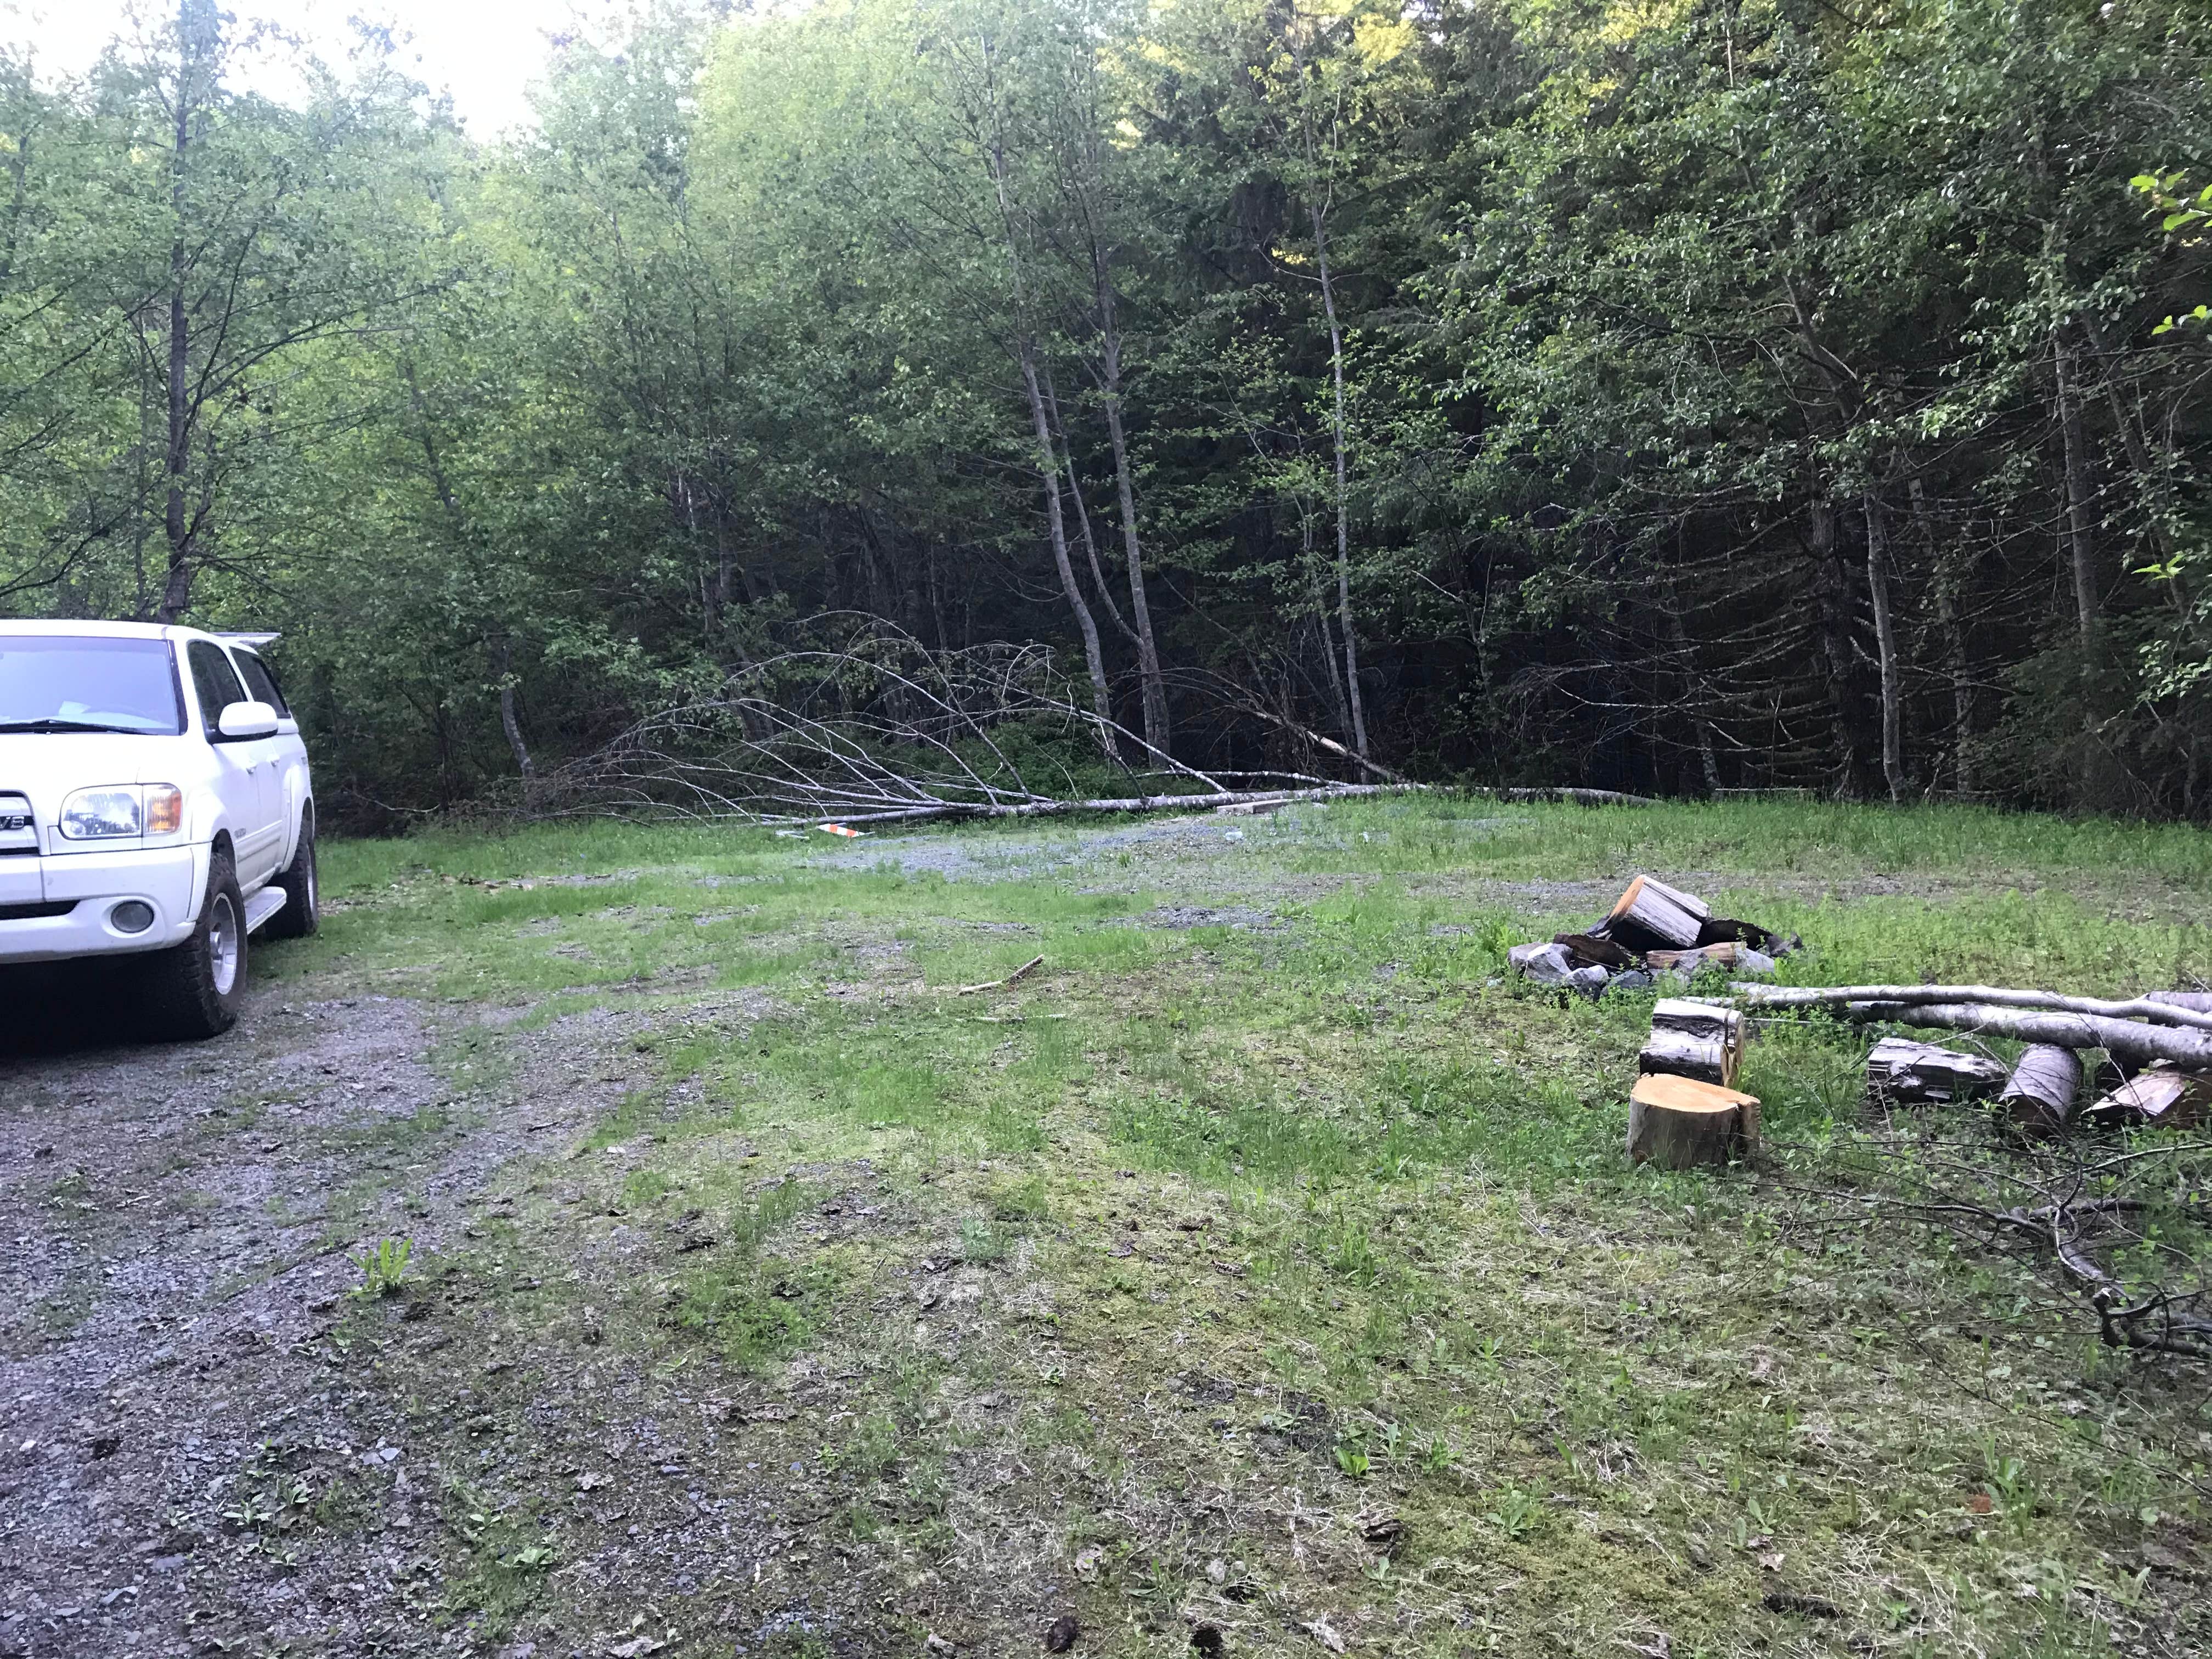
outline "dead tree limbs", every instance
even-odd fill
[[[551,810],[653,817],[740,817],[770,824],[833,819],[849,823],[1199,809],[1250,801],[1289,802],[1368,795],[1419,786],[1344,782],[1304,772],[1213,772],[1175,759],[1085,705],[1042,647],[996,646],[937,653],[879,625],[839,648],[797,651],[750,666],[731,678],[720,696],[654,714],[547,782],[542,796]],[[1127,775],[1137,789],[1111,795],[1083,792],[1064,763],[1036,757],[1063,738],[1080,738],[1073,750],[1132,749],[1151,755],[1153,766]]]

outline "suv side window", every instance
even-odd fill
[[[206,735],[212,740],[220,737],[219,720],[222,711],[232,704],[248,700],[227,654],[210,641],[191,641],[186,653]]]
[[[289,711],[271,671],[255,652],[234,650],[232,654],[252,697],[271,706],[280,717],[289,717]]]

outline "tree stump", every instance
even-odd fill
[[[1627,1149],[1632,1163],[1650,1162],[1673,1170],[1725,1165],[1732,1158],[1755,1149],[1759,1139],[1759,1101],[1754,1097],[1720,1085],[1674,1074],[1650,1073],[1640,1077],[1631,1095]]]
[[[2039,1043],[2024,1049],[1998,1101],[1998,1112],[2017,1132],[2033,1136],[2053,1136],[2063,1132],[2081,1076],[2081,1061],[2075,1049]]]
[[[1987,1097],[2000,1091],[2009,1079],[2006,1066],[1993,1059],[1895,1036],[1881,1040],[1869,1055],[1868,1090],[1879,1101],[1899,1104],[1945,1103]]]

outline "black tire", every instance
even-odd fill
[[[304,806],[299,842],[293,861],[271,883],[286,893],[286,902],[261,929],[265,938],[294,939],[312,936],[319,928],[319,892],[313,808]]]
[[[217,850],[211,858],[206,896],[193,934],[182,944],[148,956],[146,961],[148,1020],[156,1036],[194,1041],[220,1035],[235,1024],[244,997],[248,961],[244,907],[229,853]]]

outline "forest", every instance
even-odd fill
[[[458,810],[559,810],[578,768],[666,709],[705,707],[794,652],[1040,653],[1089,724],[1028,734],[1039,754],[1504,784],[1581,784],[1684,797],[1778,787],[1873,801],[1953,797],[2098,814],[2212,816],[2212,501],[2207,492],[2212,43],[2203,0],[836,0],[769,9],[649,0],[615,36],[556,40],[531,128],[476,138],[373,27],[335,64],[206,0],[184,0],[78,79],[0,59],[0,612],[273,629],[334,820],[386,830]]]

